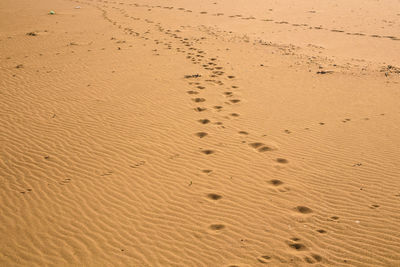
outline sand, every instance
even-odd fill
[[[1,0],[0,5],[0,266],[396,266],[400,266],[400,11],[398,0],[272,1],[121,0],[117,1],[89,0],[76,1],[64,0]]]

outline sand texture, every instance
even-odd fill
[[[113,0],[0,0],[0,266],[343,266],[400,266],[400,0],[363,1],[359,0],[270,0]]]

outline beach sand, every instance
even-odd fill
[[[64,0],[1,0],[0,5],[0,266],[365,266],[400,266],[400,12],[398,0],[274,1],[121,0],[117,1],[89,0],[76,1]]]

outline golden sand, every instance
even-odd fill
[[[400,8],[397,0],[275,1],[122,0],[116,1],[90,0],[1,0],[0,8],[0,266],[309,266],[400,266]]]

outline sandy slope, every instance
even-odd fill
[[[143,1],[2,0],[0,7],[0,266],[84,265],[89,266],[307,266],[400,266],[400,107],[399,103],[400,79],[400,12],[398,1],[261,1],[195,0]],[[56,10],[56,16],[47,15],[48,10]]]

